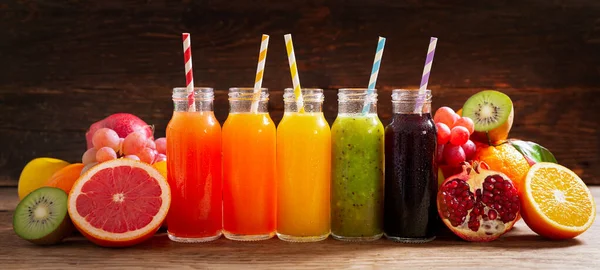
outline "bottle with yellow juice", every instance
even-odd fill
[[[326,239],[330,233],[330,190],[331,156],[331,133],[330,128],[322,113],[323,89],[302,89],[303,103],[304,112],[301,111],[295,98],[293,89],[289,88],[284,91],[285,113],[277,129],[277,173],[278,197],[277,235],[281,240],[296,242],[312,242]]]

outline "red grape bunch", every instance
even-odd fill
[[[437,130],[438,152],[437,151],[438,163],[453,166],[459,166],[460,163],[472,159],[476,151],[476,147],[473,141],[469,139],[470,135],[474,132],[474,122],[469,117],[462,117],[455,113],[454,110],[448,107],[441,107],[436,112],[434,116],[434,120]]]

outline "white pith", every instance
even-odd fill
[[[524,193],[527,197],[527,201],[531,202],[531,204],[534,208],[537,213],[548,223],[555,227],[561,228],[561,230],[572,232],[578,232],[585,228],[589,227],[593,222],[594,218],[589,219],[587,223],[582,226],[567,226],[560,224],[553,220],[547,217],[539,206],[535,201],[531,192],[531,183],[534,175],[537,170],[541,168],[546,168],[553,167],[560,170],[563,170],[579,181],[579,184],[585,186],[585,183],[573,172],[561,165],[557,164],[544,162],[540,162],[533,165],[530,169],[525,179],[525,191]],[[590,212],[595,214],[596,210],[596,204],[590,191],[586,186],[585,190],[588,197],[591,201],[592,208]],[[564,192],[562,196],[565,196]]]
[[[80,228],[84,228],[86,233],[97,239],[118,242],[122,242],[131,240],[148,233],[153,230],[158,228],[162,223],[167,214],[171,202],[170,189],[166,179],[152,166],[142,162],[128,159],[117,159],[101,163],[95,166],[90,169],[76,181],[69,195],[68,211],[72,221]],[[79,214],[76,207],[76,199],[81,193],[81,189],[85,183],[89,180],[92,175],[104,169],[117,167],[118,166],[126,166],[142,168],[154,178],[160,186],[162,191],[161,196],[162,204],[158,213],[153,217],[152,221],[142,228],[132,231],[128,231],[124,233],[118,233],[108,232],[101,229],[93,227],[84,217]],[[117,194],[113,194],[113,200],[117,199],[121,199]]]

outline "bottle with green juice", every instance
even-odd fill
[[[377,94],[375,89],[370,94],[367,89],[352,88],[350,89],[340,89],[338,95],[339,104],[337,117],[331,129],[332,135],[332,167],[331,202],[331,232],[334,239],[349,241],[367,241],[380,239],[383,233],[383,202],[384,168],[384,128],[377,114]],[[368,106],[368,111],[363,112],[364,106]]]

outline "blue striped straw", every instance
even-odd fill
[[[375,88],[380,66],[381,61],[384,50],[386,38],[382,37],[379,37],[378,43],[374,60],[371,74],[368,86],[367,95],[365,99],[365,104],[364,104],[362,113],[367,114],[370,110],[370,101],[367,97],[373,94]]]
[[[436,47],[438,38],[434,37],[431,37],[428,49],[427,55],[423,72],[420,86],[419,91],[419,97],[421,97],[427,89],[428,83],[433,62]],[[415,105],[414,113],[421,113],[424,101],[424,98],[419,98]]]

